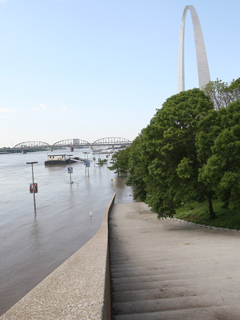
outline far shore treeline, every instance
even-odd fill
[[[159,217],[172,217],[183,204],[193,201],[200,203],[207,200],[209,219],[216,218],[213,201],[221,202],[224,208],[240,209],[240,77],[229,84],[220,80],[212,81],[205,86],[203,90],[195,89],[184,91],[170,97],[156,113],[146,128],[142,129],[141,133],[136,137],[131,146],[114,154],[109,168],[119,175],[128,174],[127,184],[133,187],[134,198],[146,202]]]

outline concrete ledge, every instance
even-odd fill
[[[2,320],[9,319],[13,320],[18,319],[50,320],[51,319],[95,319],[110,319],[111,315],[110,300],[110,286],[109,263],[108,234],[108,217],[114,203],[115,195],[114,194],[105,212],[101,227],[95,236],[39,284],[3,315],[0,318]]]
[[[196,223],[191,222],[184,220],[176,218],[168,218],[166,219],[171,219],[175,221],[179,221],[178,222],[190,224],[201,227],[202,228],[206,228],[218,230],[223,231],[240,232],[240,230],[234,229],[225,228],[212,226],[204,225]]]

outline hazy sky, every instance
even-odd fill
[[[193,0],[189,3],[182,0],[163,1],[158,0],[0,0],[0,147],[7,146],[11,147],[23,141],[44,141],[51,144],[62,139],[78,138],[92,142],[99,138],[118,136],[133,140],[147,124],[168,97],[177,93],[178,52],[180,27],[183,10],[186,5],[193,5],[198,13],[203,32],[210,70],[211,80],[221,79],[226,82],[240,77],[239,67],[240,47],[239,37],[240,23],[239,15],[240,7],[240,0]],[[186,90],[198,86],[197,66],[193,33],[190,12],[188,11],[186,19],[185,38],[185,62]]]

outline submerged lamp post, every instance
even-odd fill
[[[71,176],[72,170],[70,158],[72,155],[68,155],[69,159],[69,163],[68,172],[70,175],[70,184],[72,184],[73,183],[71,179]]]
[[[87,154],[87,161],[85,167],[85,173],[86,171],[86,166],[88,169],[88,177],[89,175],[89,169],[90,163],[88,161],[88,154],[90,154],[90,152],[83,152],[86,156]]]
[[[37,193],[37,185],[35,190],[34,176],[33,165],[34,164],[39,163],[37,162],[26,162],[26,164],[31,164],[32,168],[32,189],[30,184],[30,192],[33,193],[34,207],[34,212],[36,216],[36,206],[35,193]]]

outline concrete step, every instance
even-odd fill
[[[160,299],[146,300],[130,301],[117,303],[113,302],[112,307],[114,314],[122,315],[127,314],[138,314],[149,312],[158,312],[172,310],[179,310],[188,309],[203,308],[215,306],[237,305],[239,301],[239,297],[236,296],[236,294],[226,294],[222,293],[217,296],[209,295],[193,296],[173,298]]]
[[[129,204],[118,204],[110,215],[115,218],[110,221],[110,260],[112,299],[112,320],[119,320],[203,320],[239,320],[240,308],[239,304],[240,298],[240,259],[239,252],[240,234],[200,228],[200,227],[170,220],[157,220],[155,215],[150,214],[146,206],[140,203]]]
[[[166,277],[171,277],[171,275],[180,274],[188,276],[195,276],[199,274],[216,274],[216,272],[222,272],[226,273],[231,274],[231,272],[237,271],[236,263],[227,263],[215,264],[203,263],[199,262],[198,264],[191,264],[191,268],[189,268],[189,264],[184,265],[180,264],[176,266],[169,268],[163,267],[160,265],[152,265],[152,264],[139,267],[139,266],[127,268],[127,267],[115,269],[111,268],[111,274],[114,279],[126,277],[146,276],[151,275],[158,275],[160,274]]]
[[[208,294],[213,295],[217,292],[220,294],[225,294],[222,285],[215,284],[214,286],[206,284],[205,286],[200,285],[176,287],[169,287],[169,286],[162,288],[161,287],[152,289],[144,289],[125,291],[115,291],[112,295],[112,301],[116,303],[121,302],[140,301],[144,300],[161,299],[173,298],[186,297],[196,296]],[[231,287],[231,293],[239,294],[239,284],[234,283],[236,285]]]
[[[163,288],[167,285],[169,288],[176,287],[188,286],[197,285],[195,286],[204,285],[215,285],[222,282],[222,287],[225,289],[231,290],[232,287],[239,286],[240,288],[240,275],[235,276],[233,277],[229,274],[224,273],[220,275],[219,274],[213,275],[214,274],[205,275],[201,275],[189,277],[185,276],[184,278],[182,274],[176,274],[175,277],[167,278],[161,275],[154,275],[137,277],[119,278],[116,279],[112,278],[112,288],[116,291],[130,291],[135,290]]]
[[[111,320],[217,320],[215,319],[224,320],[239,320],[240,308],[237,304],[233,306],[218,306],[203,308],[188,309],[178,310],[174,310],[158,312],[149,312],[140,314],[136,314],[114,315]]]
[[[126,252],[124,255],[117,254],[116,259],[110,255],[111,263],[112,267],[115,268],[131,267],[135,267],[136,262],[141,262],[141,266],[150,265],[160,264],[168,266],[175,266],[179,264],[187,264],[189,261],[189,256],[183,255],[185,254],[180,254],[179,256],[174,253],[173,256],[169,256],[161,254],[156,256],[155,254],[151,255],[144,254],[142,253],[138,255],[131,254]],[[240,262],[240,259],[229,254],[222,254],[222,252],[220,257],[218,252],[214,253],[214,252],[210,255],[200,255],[200,253],[196,254],[196,251],[195,254],[190,253],[191,259],[191,263],[196,264],[200,263],[203,264],[209,264],[209,261],[216,264],[220,261],[224,263],[228,262],[232,264],[237,263],[235,262]],[[207,251],[207,248],[204,250]],[[197,248],[194,249],[197,250]]]
[[[111,261],[112,271],[116,271],[120,269],[128,268],[129,269],[137,267],[161,267],[162,269],[178,267],[182,267],[189,266],[189,259],[181,257],[175,259],[171,258],[172,259],[167,259],[163,256],[157,257],[146,256],[142,255],[140,258],[140,256],[134,257],[135,256],[129,257],[125,256],[116,261],[110,257]],[[217,265],[221,263],[221,266],[229,265],[229,267],[236,266],[236,257],[231,256],[219,257],[218,253],[209,257],[193,256],[192,254],[191,265],[198,267],[203,266],[209,265],[207,266]]]
[[[202,252],[200,252],[198,247],[194,247],[192,252],[189,250],[172,250],[172,254],[168,253],[149,253],[140,252],[137,254],[129,251],[129,250],[121,254],[119,253],[112,255],[111,253],[110,257],[113,265],[119,266],[139,260],[145,263],[149,261],[149,257],[153,261],[160,261],[168,263],[169,262],[179,261],[188,262],[190,254],[193,262],[198,260],[207,261],[215,259],[217,261],[235,261],[232,255],[228,253],[221,252],[221,256],[219,256],[219,248],[213,248],[212,254],[203,253],[208,251],[208,247],[202,248]],[[213,251],[216,250],[216,252]]]

